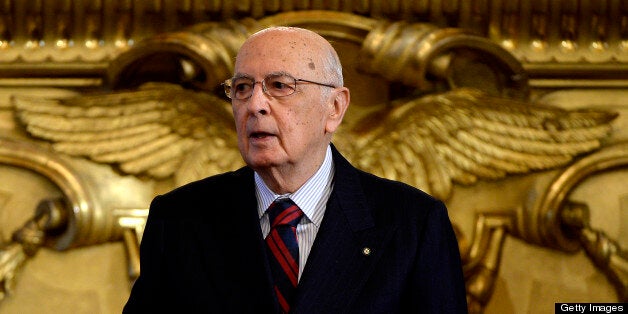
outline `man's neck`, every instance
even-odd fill
[[[281,195],[295,192],[313,176],[323,163],[326,153],[325,149],[322,154],[318,154],[317,158],[306,164],[291,164],[278,167],[272,167],[261,169],[255,169],[255,170],[270,190],[276,194]]]

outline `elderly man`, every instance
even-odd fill
[[[298,28],[276,27],[257,32],[245,42],[237,55],[234,77],[224,83],[225,92],[232,101],[240,151],[247,166],[239,170],[211,177],[184,186],[156,198],[152,203],[141,247],[141,273],[132,290],[124,312],[279,313],[466,313],[466,297],[458,247],[444,204],[411,186],[373,176],[351,166],[331,144],[332,135],[340,125],[350,101],[350,92],[343,84],[342,69],[336,52],[325,39],[313,32]]]

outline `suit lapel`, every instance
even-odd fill
[[[381,255],[386,244],[391,238],[394,231],[392,228],[383,228],[376,226],[373,214],[366,201],[358,177],[357,170],[350,165],[334,148],[334,157],[335,171],[333,192],[328,202],[324,218],[311,251],[301,279],[299,283],[296,300],[293,306],[295,313],[322,312],[341,312],[348,307],[361,290]]]

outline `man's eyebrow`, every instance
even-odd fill
[[[291,74],[285,71],[274,71],[265,75],[264,77],[273,76],[280,76],[285,75],[292,76]],[[254,80],[253,76],[243,73],[237,73],[230,79],[234,80],[235,79],[245,78],[249,79]]]
[[[265,76],[280,76],[285,75],[292,76],[291,74],[285,71],[276,71],[269,73]]]
[[[237,73],[230,79],[233,80],[243,78],[245,78],[253,80],[253,77],[247,74],[241,73]]]

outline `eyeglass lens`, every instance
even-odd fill
[[[293,94],[296,88],[296,80],[294,77],[284,74],[277,75],[270,75],[264,78],[264,80],[260,82],[256,82],[252,79],[248,77],[241,77],[229,80],[224,83],[225,93],[228,97],[241,100],[249,98],[252,94],[256,83],[261,83],[264,92],[273,97],[281,97]]]

